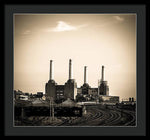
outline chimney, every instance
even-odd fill
[[[73,60],[69,59],[69,79],[72,79],[72,61]]]
[[[53,60],[50,60],[50,80],[54,79],[53,78],[53,66],[52,68],[53,62],[52,64]]]
[[[84,83],[87,83],[87,66],[84,66]]]
[[[101,80],[104,81],[104,66],[102,66],[102,76]]]

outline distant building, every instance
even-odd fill
[[[19,91],[14,90],[14,96],[15,100],[28,100],[29,98],[29,93],[23,93],[22,91],[18,90]]]
[[[29,96],[29,93],[25,92],[27,93],[24,93],[24,95]]]
[[[122,102],[121,103],[126,105],[135,104],[136,102],[134,98],[132,97],[133,98],[129,97],[129,99],[126,99],[122,100]]]
[[[101,81],[99,88],[99,95],[105,95],[109,96],[109,88],[107,84],[107,81]]]
[[[59,103],[69,98],[69,99],[79,101],[91,101],[100,99],[102,101],[107,102],[119,102],[119,97],[117,96],[109,96],[109,87],[106,80],[105,82],[104,79],[104,66],[102,66],[102,75],[101,80],[97,88],[93,88],[89,86],[87,79],[87,66],[84,66],[84,81],[83,85],[79,88],[77,88],[77,84],[75,80],[75,79],[72,78],[72,62],[70,58],[69,63],[69,77],[67,81],[64,85],[57,85],[53,78],[52,63],[54,61],[50,60],[50,77],[48,82],[46,83],[45,88],[45,95],[46,99],[50,98]]]
[[[55,100],[60,100],[69,98],[74,100],[77,94],[77,84],[73,78],[72,80],[72,62],[70,58],[69,63],[69,78],[67,82],[66,81],[65,85],[57,85],[57,83],[55,83],[55,82],[52,78],[52,59],[50,62],[50,79],[46,85],[45,89],[46,97],[50,97],[54,99]]]
[[[99,83],[98,88],[91,88],[88,83],[87,80],[87,66],[85,66],[84,69],[84,83],[82,87],[81,85],[81,88],[76,89],[78,90],[77,93],[79,94],[80,93],[84,95],[89,95],[87,94],[91,95],[89,94],[94,95],[105,95],[109,96],[109,88],[107,84],[107,81],[104,81],[104,66],[102,66],[102,75],[100,85]]]
[[[14,90],[14,96],[15,100],[18,100],[20,96],[21,94],[22,96],[22,92],[19,92],[19,89],[18,91]]]
[[[102,75],[99,87],[98,86],[99,90],[99,95],[105,95],[109,96],[109,88],[107,84],[107,81],[104,81],[104,66],[102,66]]]
[[[109,96],[109,88],[107,84],[107,81],[104,81],[104,66],[102,66],[102,75],[101,80],[98,86],[98,88],[94,88],[90,87],[87,81],[87,66],[85,66],[84,69],[84,83],[82,87],[81,85],[81,87],[77,89],[77,92],[78,94],[76,98],[77,98],[77,101],[90,101],[97,100],[99,97],[99,101],[102,102],[112,102],[119,103],[119,97],[117,96]]]
[[[42,98],[43,96],[43,92],[37,92],[37,96],[38,98]]]
[[[84,66],[84,82],[83,86],[81,86],[83,96],[84,95],[90,94],[89,93],[89,89],[90,87],[87,80],[87,66]]]
[[[27,101],[28,100],[28,96],[26,95],[20,95],[18,99],[21,100]]]
[[[52,71],[53,73],[52,69],[52,65],[53,63],[52,62],[54,61],[50,60],[50,75],[48,83],[46,83],[45,88],[45,94],[46,98],[50,97],[54,99],[56,99],[56,87],[57,83],[55,83],[55,80],[54,82],[52,75],[53,77],[52,73],[53,75]]]
[[[88,94],[91,95],[98,95],[98,88],[89,88]]]
[[[65,86],[63,85],[56,85],[56,100],[63,100],[64,98],[64,90]]]
[[[50,79],[48,82],[49,83],[46,83],[45,91],[46,97],[51,97],[55,99],[56,97],[56,87],[57,83],[55,83],[55,81]]]
[[[102,95],[99,95],[99,102],[106,103],[119,103],[119,96],[110,96],[104,95],[106,96]]]
[[[88,85],[90,84],[84,83],[82,87],[81,85],[82,93],[82,94],[87,95],[89,94],[89,89],[92,88]]]
[[[77,84],[74,79],[70,79],[65,83],[64,92],[65,99],[69,98],[74,100],[76,98],[77,92]]]
[[[77,94],[82,94],[82,89],[81,88],[77,88]]]

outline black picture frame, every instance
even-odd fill
[[[143,4],[133,5],[18,5],[6,4],[4,8],[4,16],[5,22],[4,20],[5,25],[4,32],[5,32],[4,41],[4,58],[5,60],[4,64],[5,73],[4,77],[5,81],[4,90],[4,117],[5,115],[4,122],[4,134],[7,136],[25,136],[23,135],[32,136],[142,136],[146,135],[146,77],[146,21],[146,6]],[[90,127],[33,127],[13,127],[13,63],[14,65],[13,58],[13,14],[15,13],[71,13],[87,13],[135,13],[137,16],[137,126],[135,127]]]

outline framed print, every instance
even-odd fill
[[[146,107],[144,103],[146,102],[145,75],[145,53],[146,48],[145,35],[145,5],[6,5],[5,8],[5,97],[5,135],[34,135],[51,136],[55,135],[80,136],[106,136],[141,135],[145,135],[146,127]]]

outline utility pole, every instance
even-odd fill
[[[51,124],[51,119],[50,121],[51,117],[51,102],[49,97],[49,107],[50,117],[49,120]]]
[[[50,96],[49,98],[49,102],[50,114],[50,122],[51,124],[52,116],[52,102]]]
[[[24,108],[22,106],[21,111],[21,121],[23,121],[24,117]]]
[[[51,101],[52,111],[52,121],[54,121],[54,102],[52,97]]]
[[[50,124],[52,120],[53,122],[54,120],[54,107],[53,98],[49,98],[50,104],[49,102],[50,114]]]

